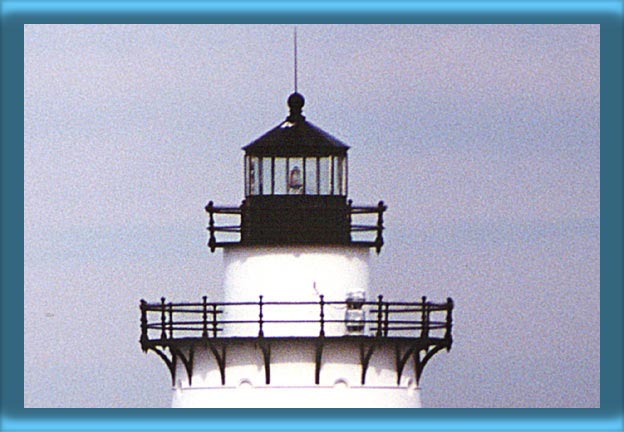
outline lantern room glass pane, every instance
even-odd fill
[[[261,171],[260,162],[260,158],[252,156],[249,163],[249,187],[250,195],[258,195],[260,190],[260,169]]]
[[[303,170],[303,158],[289,158],[288,165],[289,169],[288,180],[288,194],[295,195],[302,194],[303,192],[304,175]]]
[[[319,195],[329,195],[331,192],[331,157],[323,157],[319,159]]]
[[[341,156],[333,156],[333,182],[334,188],[333,195],[346,195],[346,168],[345,157]]]
[[[341,185],[342,195],[347,195],[348,193],[348,168],[347,170],[348,164],[347,157],[345,156],[340,158],[340,162],[339,167],[340,165],[341,179]]]
[[[340,186],[338,168],[338,158],[339,157],[336,156],[332,157],[332,172],[333,190],[333,194],[336,195],[340,195]]]
[[[286,171],[287,167],[286,158],[275,158],[274,186],[274,194],[286,194],[286,185],[287,175]]]
[[[318,195],[317,172],[317,158],[306,158],[305,161],[305,189],[304,193],[310,195]]]
[[[245,156],[244,163],[244,172],[245,170],[244,176],[244,180],[245,196],[249,196],[249,161],[250,157],[249,156]]]
[[[261,165],[262,169],[261,178],[262,182],[261,185],[261,189],[260,193],[266,195],[272,194],[272,169],[271,158],[267,157],[263,157]]]

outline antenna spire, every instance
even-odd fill
[[[290,109],[290,114],[287,118],[288,121],[293,122],[298,122],[306,120],[302,113],[302,109],[305,103],[305,99],[302,95],[298,93],[297,70],[297,29],[295,25],[293,39],[294,43],[294,91],[288,98],[287,103]]]
[[[298,86],[297,85],[297,28],[295,25],[294,30],[294,92],[297,93]]]

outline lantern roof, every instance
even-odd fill
[[[318,157],[334,155],[345,155],[349,146],[306,120],[302,113],[305,100],[301,94],[295,92],[289,96],[287,103],[290,109],[290,115],[280,124],[243,148],[247,155],[258,156],[293,157]]]

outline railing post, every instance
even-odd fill
[[[207,296],[203,296],[202,299],[202,338],[207,338],[208,334],[207,329]]]
[[[389,318],[389,303],[385,303],[384,314],[384,336],[386,337],[388,336]]]
[[[451,338],[452,320],[452,313],[454,306],[453,300],[449,297],[448,299],[447,297],[447,312],[445,334],[445,340],[450,341],[452,337]]]
[[[145,300],[141,299],[140,303],[141,317],[141,337],[140,341],[143,348],[145,352],[145,344],[147,343],[148,339],[147,316],[147,304]]]
[[[169,335],[170,339],[173,339],[173,311],[172,302],[169,302],[168,306],[169,318]]]
[[[320,337],[324,337],[325,335],[324,324],[324,295],[319,295],[320,301]]]
[[[162,340],[166,339],[166,322],[165,301],[165,297],[162,297],[161,300],[161,338]]]
[[[377,209],[378,216],[377,225],[376,230],[377,228],[377,236],[374,243],[377,254],[379,254],[382,247],[384,243],[382,231],[383,231],[383,212],[387,209],[383,201],[379,201]]]
[[[212,325],[213,337],[217,337],[218,333],[217,311],[217,304],[213,303],[212,306],[212,316],[213,314]]]
[[[378,298],[377,319],[377,327],[376,336],[381,338],[382,334],[382,319],[383,311],[382,313],[383,301],[383,295],[379,295]]]
[[[259,337],[263,337],[264,336],[263,327],[263,297],[261,294],[259,297]]]
[[[427,339],[429,335],[429,314],[427,305],[426,301],[428,297],[424,296],[422,298],[421,326],[422,324],[421,335],[422,339]]]
[[[348,224],[349,234],[351,234],[352,224],[352,213],[353,209],[352,206],[353,200],[351,199],[350,198],[347,202],[347,220]]]
[[[212,253],[216,250],[215,225],[214,216],[214,205],[213,201],[209,201],[208,205],[204,208],[209,215],[209,228],[208,226],[209,234],[209,238],[208,245]]]

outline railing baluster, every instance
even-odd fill
[[[386,207],[383,202],[384,201],[379,201],[377,209],[378,214],[377,229],[377,236],[375,240],[375,248],[378,255],[384,243],[383,238],[383,213],[386,209]]]
[[[213,317],[212,324],[213,337],[217,337],[218,331],[217,311],[217,304],[213,302],[212,307],[213,311],[212,313]]]
[[[324,337],[325,336],[324,323],[325,325],[324,318],[324,295],[319,295],[320,301],[320,337]]]
[[[264,336],[263,327],[263,297],[261,294],[259,297],[259,337],[263,337]]]
[[[161,339],[166,339],[166,322],[165,301],[165,297],[162,297],[161,300]]]
[[[202,338],[207,338],[208,335],[207,326],[207,296],[203,296],[202,299]]]
[[[141,299],[140,303],[141,317],[141,337],[140,341],[142,345],[145,344],[148,340],[147,317],[147,304],[145,300]]]
[[[427,306],[426,301],[427,297],[423,295],[422,300],[421,325],[422,325],[421,336],[421,337],[425,339],[428,338],[429,334],[429,315]]]
[[[389,318],[389,303],[386,303],[385,305],[384,316],[384,336],[386,337],[388,336]]]
[[[352,228],[352,216],[353,208],[352,203],[353,205],[353,200],[351,199],[349,199],[347,203],[348,208],[347,211],[348,224],[350,232],[351,232]]]
[[[170,339],[173,339],[173,307],[172,302],[169,302],[168,306],[169,318],[169,335]]]
[[[444,336],[447,341],[451,339],[452,317],[452,313],[454,305],[453,301],[450,297],[448,298],[447,299],[447,312],[446,321],[445,332],[445,336]]]
[[[383,295],[379,295],[378,298],[377,319],[377,327],[376,336],[381,338],[382,334],[382,310],[383,302],[382,304],[383,299]]]
[[[208,245],[211,251],[214,252],[216,248],[215,228],[214,213],[214,205],[213,201],[209,201],[209,202],[205,209],[209,216],[209,228],[208,226],[209,234],[209,240]]]

